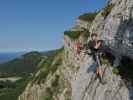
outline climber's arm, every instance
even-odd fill
[[[96,44],[94,47],[95,49],[99,49],[101,45],[101,42],[100,41],[97,43]]]

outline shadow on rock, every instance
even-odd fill
[[[96,67],[97,67],[96,63],[91,64],[93,65],[88,66],[87,73],[93,72],[94,74],[96,71]]]

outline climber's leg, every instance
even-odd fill
[[[96,57],[97,68],[96,71],[97,78],[98,77],[101,84],[106,84],[106,82],[104,82],[102,78],[103,76],[102,66],[98,55]]]
[[[102,78],[100,74],[99,67],[97,67],[96,72],[97,78],[99,79],[100,83],[102,82]]]
[[[99,68],[98,73],[99,71],[99,75],[102,79],[103,73],[103,72],[101,68]]]
[[[103,78],[103,73],[104,73],[102,69],[100,68],[99,67],[98,75],[97,75],[101,84],[103,84],[103,85],[107,83]]]
[[[98,67],[97,66],[96,72],[97,76],[102,76],[101,71],[102,70]]]
[[[99,74],[98,67],[96,69],[96,75],[98,75]]]
[[[97,75],[98,73],[101,77],[102,76],[102,72],[100,58],[99,60],[99,55],[96,56],[97,68]]]

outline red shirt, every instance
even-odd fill
[[[81,47],[81,42],[80,44],[79,42],[75,44],[76,49],[80,49]]]

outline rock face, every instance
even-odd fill
[[[18,100],[133,100],[133,88],[130,83],[129,81],[127,85],[120,76],[113,73],[113,66],[107,64],[106,62],[102,67],[104,71],[103,79],[105,83],[106,84],[101,84],[95,73],[96,69],[96,65],[92,57],[83,53],[77,54],[75,48],[75,43],[79,42],[82,43],[84,42],[84,38],[82,36],[75,40],[73,40],[68,36],[64,35],[64,52],[62,60],[63,60],[63,63],[54,75],[49,75],[47,78],[46,82],[45,82],[40,85],[35,84],[34,82],[32,86],[30,82],[27,87]],[[77,22],[81,22],[76,25],[76,27],[72,29],[74,31],[79,30],[83,28],[88,30],[92,33],[97,33],[101,39],[105,41],[106,45],[110,47],[113,51],[113,53],[116,57],[118,61],[120,60],[122,56],[126,56],[132,58],[133,58],[133,26],[132,28],[133,22],[133,0],[111,0],[108,5],[112,5],[111,9],[110,7],[110,11],[105,17],[102,13],[106,11],[106,9],[104,9],[96,16],[95,20],[91,23],[83,22],[84,21],[79,21]],[[55,74],[59,74],[62,78],[63,79],[62,84],[67,84],[61,89],[59,88],[61,91],[52,97],[54,99],[44,99],[44,96],[46,96],[46,88],[51,82],[50,80],[55,77]]]
[[[104,85],[99,82],[99,80],[95,74],[96,67],[92,59],[92,58],[86,56],[81,62],[80,60],[80,66],[79,70],[72,75],[70,73],[70,76],[74,76],[70,79],[72,90],[72,96],[71,100],[133,100],[130,97],[131,94],[132,96],[132,92],[128,89],[123,81],[120,76],[114,75],[112,71],[112,68],[105,65],[103,67],[105,71],[103,79],[107,82],[105,85]]]
[[[129,56],[133,58],[133,27],[132,28],[133,22],[133,1],[131,0],[113,0],[108,3],[113,5],[113,6],[110,12],[106,18],[104,18],[101,14],[102,12],[97,16],[92,25],[90,29],[91,32],[95,32],[99,34],[101,38],[102,39],[106,41],[108,45],[112,47],[117,53],[117,54],[121,55],[125,55]],[[116,48],[120,48],[121,49],[116,49]]]

